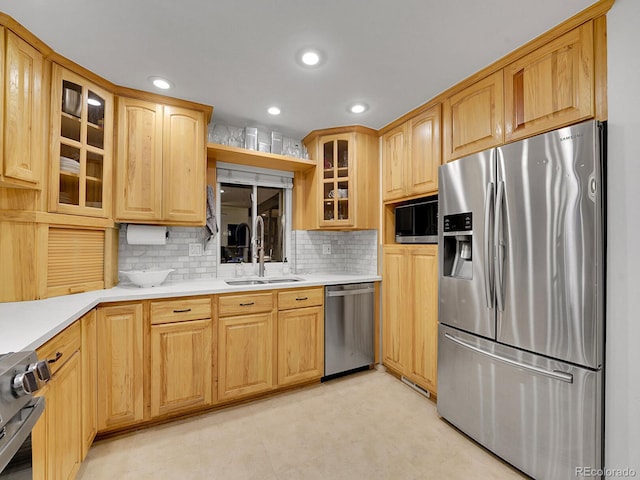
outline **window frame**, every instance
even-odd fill
[[[293,173],[284,171],[217,162],[216,167],[216,214],[220,233],[215,238],[217,277],[222,278],[236,277],[238,273],[236,269],[237,263],[221,263],[221,237],[222,233],[221,196],[220,190],[222,184],[234,184],[252,187],[251,206],[251,223],[252,227],[251,238],[252,251],[254,251],[255,234],[253,227],[257,213],[257,187],[281,188],[284,192],[283,199],[284,223],[285,237],[284,235],[283,257],[291,266],[291,251],[292,229]],[[284,261],[279,262],[265,262],[265,275],[269,276],[282,274]],[[241,276],[257,276],[257,259],[251,257],[252,273],[246,272]],[[219,172],[224,171],[224,175]]]

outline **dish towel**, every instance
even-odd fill
[[[215,196],[214,191],[212,185],[208,185],[206,190],[207,194],[206,213],[206,223],[203,229],[203,247],[206,247],[206,245],[218,232],[218,228],[215,213]]]

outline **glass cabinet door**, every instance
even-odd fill
[[[65,213],[108,217],[110,213],[110,189],[105,187],[110,182],[113,105],[113,98],[111,94],[92,84],[85,79],[54,64],[53,77],[53,114],[52,123],[57,135],[53,146],[52,163],[52,183],[50,205],[50,210]]]
[[[322,190],[323,200],[323,208],[321,220],[322,224],[347,225],[352,223],[351,210],[350,167],[351,169],[350,145],[349,136],[337,135],[324,138],[321,142],[321,146],[323,166]]]

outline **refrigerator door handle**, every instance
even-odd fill
[[[495,218],[494,239],[496,252],[495,257],[495,271],[494,275],[495,279],[496,301],[497,307],[500,312],[504,311],[503,271],[504,265],[504,242],[502,239],[502,214],[504,198],[504,181],[497,182],[497,193],[495,207]]]
[[[485,289],[486,305],[489,310],[494,308],[494,265],[494,260],[491,255],[492,251],[491,247],[493,243],[491,235],[491,227],[493,223],[494,210],[493,207],[494,192],[495,186],[494,182],[487,183],[487,191],[485,199],[484,226],[484,262],[485,266],[484,271],[484,285]]]
[[[449,340],[463,347],[490,358],[515,367],[524,369],[533,373],[545,376],[550,378],[568,383],[573,383],[573,375],[571,374],[555,370],[549,370],[507,358],[485,350],[474,345],[468,343],[448,333],[445,333],[445,337]]]

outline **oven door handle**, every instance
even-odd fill
[[[36,397],[16,415],[23,418],[22,422],[14,432],[11,428],[12,419],[6,425],[6,434],[11,436],[5,439],[6,444],[1,447],[0,452],[0,472],[2,472],[28,437],[44,410],[45,404],[45,397]],[[24,414],[26,409],[32,409],[25,419]]]

